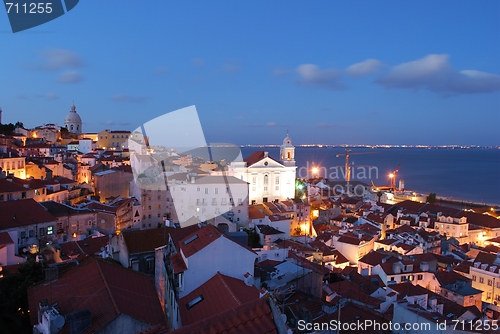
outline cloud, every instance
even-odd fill
[[[374,73],[376,73],[379,67],[383,66],[382,62],[376,59],[367,59],[362,62],[354,64],[350,66],[344,71],[351,76],[356,77],[365,76]]]
[[[241,70],[241,66],[238,63],[238,61],[233,59],[234,60],[229,60],[225,61],[222,65],[222,70],[229,73],[235,73],[240,71]]]
[[[57,80],[58,82],[63,83],[78,83],[82,81],[83,80],[83,76],[78,72],[77,71],[69,70],[70,71],[66,71],[60,74]]]
[[[276,122],[268,122],[267,121],[266,126],[270,127],[274,127],[278,125],[277,124]]]
[[[169,69],[167,67],[163,66],[158,66],[154,69],[154,73],[158,75],[164,75],[168,73],[169,71]]]
[[[200,68],[204,66],[205,64],[205,60],[202,58],[196,57],[198,58],[193,58],[191,61],[191,65],[196,68]]]
[[[138,96],[133,96],[126,94],[120,94],[112,97],[112,99],[116,102],[126,102],[141,103],[145,102],[150,98],[147,96],[140,95]]]
[[[80,56],[76,53],[72,51],[63,49],[49,49],[42,51],[40,55],[41,59],[37,64],[28,65],[28,68],[32,70],[49,71],[57,71],[62,69],[73,68],[80,68],[84,66],[84,64]]]
[[[49,100],[55,100],[60,98],[54,94],[55,93],[50,92],[46,94],[37,95],[37,97],[42,98]]]
[[[29,97],[23,94],[21,94],[16,97],[16,98],[20,100],[29,100]]]
[[[272,75],[275,76],[279,77],[281,76],[285,76],[289,74],[290,74],[291,71],[285,68],[281,67],[277,67],[272,70]]]
[[[440,93],[445,96],[466,93],[486,93],[500,91],[500,75],[488,73],[475,70],[464,70],[458,71],[452,68],[449,62],[449,55],[443,54],[430,54],[423,58],[417,60],[404,63],[392,67],[387,74],[383,75],[378,79],[375,82],[388,88],[426,89],[430,91]]]
[[[340,90],[345,88],[345,87],[341,80],[341,71],[334,69],[327,69],[321,70],[317,65],[311,64],[304,64],[297,67],[296,71],[299,75],[300,79],[297,81],[301,84],[315,86],[332,90]]]

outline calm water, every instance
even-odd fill
[[[423,193],[435,192],[438,196],[442,196],[471,201],[494,204],[500,204],[500,149],[414,149],[392,148],[390,149],[352,149],[352,153],[370,152],[370,154],[351,155],[349,160],[353,165],[352,179],[358,179],[367,183],[373,180],[376,185],[389,185],[389,173],[397,168],[401,164],[397,179],[404,180],[406,189]],[[296,148],[297,176],[304,177],[307,169],[313,166],[321,166],[322,175],[326,173],[333,179],[337,178],[343,180],[345,156],[336,158],[336,154],[345,153],[343,148]],[[272,158],[279,159],[279,148],[250,148],[244,147],[241,152],[245,158],[256,150],[267,150]],[[371,169],[371,175],[368,174],[369,166],[376,167]]]

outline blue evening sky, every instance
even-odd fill
[[[5,11],[0,12],[0,106],[3,110],[3,123],[22,121],[27,128],[49,123],[62,124],[73,100],[83,120],[84,131],[97,132],[107,128],[132,130],[144,123],[165,113],[192,105],[196,105],[207,141],[240,144],[281,143],[288,129],[294,143],[357,144],[457,144],[500,145],[500,1],[196,1],[82,0],[73,10],[53,21],[26,31],[12,34]]]

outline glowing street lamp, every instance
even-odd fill
[[[314,167],[312,168],[313,178],[317,177],[318,169],[317,167]]]

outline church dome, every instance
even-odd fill
[[[77,114],[76,109],[77,108],[73,105],[71,108],[71,110],[66,117],[64,122],[67,123],[80,123],[82,122],[81,117]]]
[[[76,106],[74,104],[71,106],[71,110],[64,120],[64,124],[65,126],[70,132],[78,134],[82,133],[82,122],[81,117],[77,114],[76,110]]]

